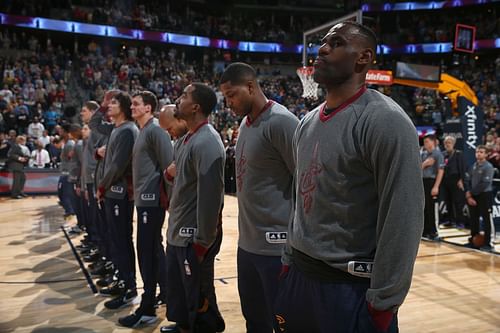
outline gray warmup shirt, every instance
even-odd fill
[[[60,164],[59,169],[62,175],[66,175],[69,176],[70,172],[74,167],[74,163],[75,163],[73,159],[74,149],[75,142],[72,140],[68,140],[64,145],[63,149],[62,147],[60,158],[61,160]]]
[[[158,124],[158,119],[151,118],[140,131],[133,148],[133,157],[132,164],[134,191],[134,199],[136,207],[158,207],[160,204],[160,178],[163,177],[163,171],[173,160],[173,149],[169,135]]]
[[[401,305],[410,287],[414,264],[423,228],[424,197],[418,140],[415,127],[402,109],[390,98],[369,88],[355,100],[327,116],[322,113],[323,104],[305,116],[297,129],[294,139],[294,155],[296,166],[295,181],[296,185],[294,218],[290,225],[287,247],[288,255],[292,247],[335,268],[347,271],[349,261],[372,261],[370,286],[366,295],[368,301],[378,310],[396,309]],[[285,262],[294,258],[284,255]]]
[[[97,161],[94,156],[95,152],[96,145],[101,139],[103,135],[95,131],[91,131],[89,136],[85,141],[84,139],[82,162],[82,183],[86,185],[87,184],[93,184],[97,165]]]
[[[96,149],[107,144],[110,135],[114,127],[112,123],[104,121],[104,114],[99,111],[95,111],[90,120],[88,125],[91,130],[91,136],[94,135],[96,139],[92,148],[93,157],[95,157]],[[96,161],[94,177],[94,185],[96,190],[104,174],[104,159],[100,159]]]
[[[431,152],[429,153],[424,148],[421,154],[421,159],[423,163],[427,158],[432,158],[436,161],[433,165],[423,169],[423,178],[436,178],[439,169],[444,169],[445,165],[444,157],[442,153],[437,149],[435,149]]]
[[[491,192],[493,189],[492,182],[493,184],[494,168],[490,162],[486,161],[481,164],[475,162],[469,169],[466,173],[464,186],[466,191],[470,191],[472,195],[477,195],[484,192]]]
[[[102,187],[105,189],[105,197],[115,199],[122,199],[126,197],[127,192],[132,186],[132,152],[135,141],[138,135],[139,130],[134,122],[130,121],[126,121],[119,126],[114,128],[109,138],[106,148],[106,152],[103,166],[104,168],[103,176],[99,183],[99,188]]]
[[[205,124],[192,134],[184,136],[179,143],[175,152],[176,173],[172,197],[170,203],[167,236],[167,243],[175,246],[186,247],[193,242],[205,248],[209,248],[215,240],[217,233],[217,226],[219,222],[219,214],[223,203],[225,151],[220,136],[211,125]]]
[[[236,147],[236,166],[237,192],[239,213],[238,217],[239,227],[239,247],[248,252],[260,255],[273,256],[281,256],[287,233],[288,225],[292,211],[292,189],[294,166],[292,147],[293,136],[299,120],[283,106],[270,100],[263,112],[251,123],[248,117],[243,118]]]
[[[82,140],[78,140],[75,144],[73,150],[72,162],[72,167],[70,171],[70,175],[68,179],[69,182],[77,184],[80,186],[81,178],[82,164],[83,146],[83,142]]]

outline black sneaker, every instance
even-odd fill
[[[138,295],[136,289],[130,290],[132,289],[128,289],[119,296],[111,300],[104,303],[104,305],[106,308],[114,310],[115,309],[119,309],[130,304],[137,296]]]
[[[126,290],[125,286],[123,281],[117,281],[106,287],[102,288],[99,292],[101,296],[115,296],[123,294]]]
[[[166,303],[165,298],[165,296],[161,294],[160,294],[156,297],[154,305],[154,308],[157,308]]]
[[[493,247],[491,245],[487,244],[482,246],[481,245],[480,250],[484,251],[491,252],[493,251]]]
[[[119,324],[125,327],[134,328],[141,326],[144,326],[153,324],[157,321],[157,317],[155,313],[150,314],[146,314],[140,307],[135,312],[127,316],[119,318],[118,321]]]
[[[109,274],[98,280],[97,279],[96,284],[97,286],[102,288],[110,285],[118,279],[113,275],[115,274]]]

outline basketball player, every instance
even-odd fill
[[[110,257],[106,247],[107,234],[104,221],[99,221],[99,210],[95,196],[95,188],[94,184],[97,165],[97,161],[95,157],[95,147],[104,139],[104,135],[95,130],[91,132],[89,128],[88,138],[84,139],[82,159],[82,187],[84,206],[87,210],[87,224],[88,242],[97,246],[100,254],[99,260],[92,266],[92,272],[97,272],[104,273],[106,263]],[[94,101],[88,101],[81,107],[80,116],[85,128],[89,123],[94,113],[98,112],[100,107],[98,103]]]
[[[240,117],[244,117],[241,123],[236,148],[236,174],[237,184],[239,237],[237,258],[238,276],[238,288],[241,302],[242,312],[246,320],[247,333],[272,333],[274,329],[278,331],[273,313],[273,306],[278,286],[278,278],[281,268],[281,256],[287,233],[288,224],[292,210],[292,186],[294,167],[292,148],[293,136],[299,120],[283,106],[267,98],[262,91],[257,79],[255,70],[249,65],[242,63],[233,63],[227,67],[220,80],[220,88],[226,100],[227,105]]]
[[[134,313],[118,320],[121,325],[128,327],[136,327],[142,324],[151,324],[156,322],[155,304],[156,286],[159,274],[160,265],[165,265],[165,255],[161,239],[161,231],[165,217],[165,207],[161,207],[160,196],[163,172],[173,160],[173,150],[169,135],[158,125],[158,121],[153,115],[157,108],[157,98],[151,91],[143,91],[133,96],[131,109],[133,117],[140,129],[139,135],[134,143],[132,164],[134,191],[134,199],[137,210],[137,249],[139,265],[144,287],[140,306]]]
[[[216,316],[216,332],[223,332],[225,328],[225,322],[218,308],[214,284],[214,261],[215,257],[219,252],[223,237],[222,228],[222,215],[220,214],[220,220],[215,241],[210,250],[212,255],[202,262],[200,269],[200,273],[203,278],[201,285],[202,292],[207,298]],[[172,138],[176,139],[174,146],[174,153],[179,150],[183,142],[182,138],[186,135],[188,129],[184,120],[175,117],[175,112],[176,106],[172,104],[163,107],[159,116],[160,122],[160,126],[167,131],[168,131]],[[170,198],[171,194],[171,190],[175,176],[176,169],[174,160],[165,172],[165,176],[168,182],[171,186],[168,187]]]
[[[169,220],[166,255],[167,259],[167,319],[177,323],[173,326],[162,327],[160,332],[215,332],[217,316],[201,286],[203,280],[202,269],[204,262],[214,263],[214,246],[220,226],[220,214],[223,202],[223,175],[225,156],[222,142],[220,136],[208,122],[208,118],[217,102],[216,96],[212,89],[201,83],[192,83],[185,88],[181,96],[176,102],[176,117],[185,121],[189,132],[183,138],[175,154],[176,170],[174,186],[169,211]]]
[[[69,138],[69,127],[65,125],[65,128],[61,128],[62,148],[60,158],[61,160],[59,168],[61,175],[59,179],[58,186],[58,192],[60,201],[64,209],[64,217],[69,218],[73,215],[75,215],[75,209],[73,205],[75,193],[72,184],[70,184],[68,180],[70,171],[73,167],[73,163],[72,158],[73,154],[73,150],[75,142]]]
[[[305,116],[295,133],[293,147],[296,166],[295,181],[295,215],[290,224],[284,261],[282,280],[278,293],[275,312],[281,332],[364,332],[397,332],[397,311],[408,291],[423,225],[423,203],[424,199],[416,129],[404,111],[392,99],[365,87],[366,74],[375,57],[376,37],[371,30],[360,24],[346,21],[333,26],[322,40],[314,66],[314,80],[326,88],[326,101]]]
[[[111,99],[109,106],[108,115],[112,118],[114,125],[106,147],[103,176],[97,188],[96,197],[97,201],[104,201],[105,212],[112,244],[111,246],[113,262],[118,267],[121,282],[118,286],[119,296],[105,303],[106,308],[117,309],[131,303],[137,295],[135,276],[135,253],[132,238],[133,195],[131,162],[133,146],[139,131],[137,127],[132,120],[130,96],[124,92],[120,92]],[[103,116],[100,112],[93,115],[98,115]]]

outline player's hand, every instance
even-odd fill
[[[89,201],[89,194],[88,190],[85,190],[84,193],[84,197],[86,201]]]
[[[433,187],[431,191],[431,196],[433,197],[437,197],[439,193],[439,187]]]
[[[474,198],[470,197],[468,197],[467,200],[467,204],[474,207],[475,206],[477,206],[477,203]]]
[[[102,193],[102,192],[99,188],[96,192],[96,200],[99,202],[103,201],[103,197],[104,193]]]
[[[462,179],[460,179],[459,181],[458,179],[457,186],[458,188],[463,191],[464,189],[464,184]]]
[[[176,167],[175,162],[172,162],[167,168],[167,173],[171,178],[175,178],[176,172]]]
[[[75,187],[75,193],[79,198],[81,195],[81,188],[79,187]]]
[[[106,148],[106,146],[102,146],[97,149],[97,154],[102,158],[106,157],[105,156]]]

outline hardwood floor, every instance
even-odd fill
[[[62,218],[62,210],[56,203],[56,197],[38,197],[19,200],[0,198],[0,288],[2,298],[0,305],[0,332],[126,332],[131,330],[117,327],[116,320],[132,311],[131,307],[116,311],[106,310],[103,305],[106,298],[93,294],[60,228],[65,222]],[[399,314],[400,331],[404,333],[441,332],[500,332],[500,256],[481,252],[445,243],[422,242],[415,268],[412,288]],[[226,332],[233,333],[245,332],[244,324],[239,305],[236,280],[237,209],[235,197],[226,196],[224,215],[224,238],[221,250],[216,262],[216,286],[219,305],[227,324]],[[158,332],[161,325],[167,324],[164,306],[157,311],[160,320],[155,326],[134,330],[138,332]],[[143,285],[138,274],[138,286]],[[78,245],[78,238],[73,238],[73,242]]]

